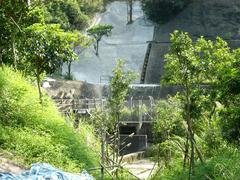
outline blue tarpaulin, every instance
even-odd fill
[[[33,164],[30,170],[22,173],[18,175],[13,174],[9,173],[0,173],[0,179],[3,180],[94,180],[94,178],[86,172],[81,173],[80,175],[76,175],[61,171],[62,170],[57,169],[50,165],[45,163],[35,163],[37,164]]]

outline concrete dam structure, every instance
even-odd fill
[[[138,73],[139,77],[131,87],[131,92],[127,101],[127,106],[131,111],[131,115],[125,118],[125,125],[121,126],[121,133],[123,137],[128,134],[136,133],[136,138],[131,142],[133,143],[128,152],[132,152],[142,150],[147,147],[146,143],[152,141],[151,125],[152,121],[152,115],[147,112],[143,112],[141,108],[147,106],[153,110],[156,100],[175,94],[181,90],[180,86],[162,87],[160,82],[164,73],[164,55],[169,52],[170,44],[170,33],[177,29],[188,32],[195,41],[199,36],[204,36],[208,39],[213,40],[218,36],[226,40],[232,48],[236,48],[240,46],[240,0],[213,0],[209,1],[201,0],[195,0],[173,19],[165,24],[159,25],[155,25],[147,19],[142,10],[140,1],[135,1],[133,7],[133,18],[134,22],[131,24],[127,24],[128,7],[126,1],[116,1],[109,3],[104,13],[98,15],[95,22],[97,24],[110,24],[114,26],[112,35],[108,37],[104,37],[100,43],[99,52],[99,56],[95,55],[93,46],[84,50],[79,56],[79,62],[74,62],[72,66],[72,74],[77,81],[57,82],[51,82],[48,91],[51,95],[58,98],[61,92],[65,92],[67,98],[80,99],[85,98],[89,98],[88,102],[97,100],[95,98],[102,99],[108,97],[108,88],[106,84],[101,81],[102,77],[108,77],[112,76],[112,70],[116,64],[116,60],[120,58],[125,60],[127,69],[132,70]],[[63,72],[67,72],[67,67],[63,66]]]

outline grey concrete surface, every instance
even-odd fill
[[[112,69],[115,67],[117,59],[124,59],[126,62],[126,68],[134,71],[140,74],[141,72],[144,58],[147,47],[146,41],[152,40],[154,27],[151,22],[148,21],[142,11],[140,2],[138,1],[134,2],[133,9],[133,18],[134,22],[131,24],[127,24],[127,6],[126,2],[122,1],[116,1],[109,4],[106,8],[106,12],[99,14],[98,18],[95,18],[94,23],[107,24],[111,24],[114,28],[110,37],[104,37],[100,43],[99,50],[99,57],[96,56],[94,50],[93,46],[83,51],[79,56],[79,62],[73,63],[72,69],[73,75],[76,80],[80,80],[89,82],[94,83],[100,83],[100,76],[105,75],[112,75]],[[66,64],[63,68],[63,73],[67,71]]]

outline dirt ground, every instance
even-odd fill
[[[151,161],[150,160],[145,158],[145,159],[138,160],[128,164],[124,165],[125,169],[126,168],[133,174],[137,177],[142,180],[147,179],[152,175],[157,168],[157,166],[155,166],[155,163]]]
[[[26,169],[22,166],[21,166],[14,162],[4,157],[3,158],[0,154],[0,172],[11,172],[9,173],[19,174],[25,171]]]

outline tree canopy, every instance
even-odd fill
[[[164,23],[168,21],[168,20],[172,18],[176,15],[188,5],[191,1],[192,0],[170,0],[172,1],[166,0],[141,0],[143,9],[149,18],[154,21],[158,23]]]
[[[183,165],[189,167],[189,178],[192,179],[195,173],[195,162],[198,158],[203,163],[203,155],[209,156],[210,152],[215,151],[221,147],[221,143],[224,144],[224,139],[230,142],[236,143],[239,136],[239,78],[239,49],[232,50],[224,40],[218,37],[217,36],[216,41],[207,40],[203,37],[201,37],[195,42],[193,42],[189,34],[181,31],[174,31],[171,35],[171,45],[170,52],[165,56],[166,60],[164,78],[162,82],[166,85],[178,85],[183,88],[179,93],[178,98],[180,99],[182,106],[182,118],[184,119],[187,126],[186,133],[184,138],[185,142],[182,147],[184,156]],[[198,143],[203,143],[195,138],[201,138],[208,149],[208,151],[204,153],[199,149]],[[166,112],[163,107],[159,107],[162,112]],[[174,124],[177,125],[178,121]]]
[[[89,35],[93,36],[96,41],[96,48],[95,46],[96,52],[97,57],[98,55],[99,43],[101,40],[103,36],[108,36],[110,35],[113,28],[113,26],[112,25],[102,24],[104,25],[100,24],[95,26],[94,26],[87,30],[87,31],[89,34]]]

